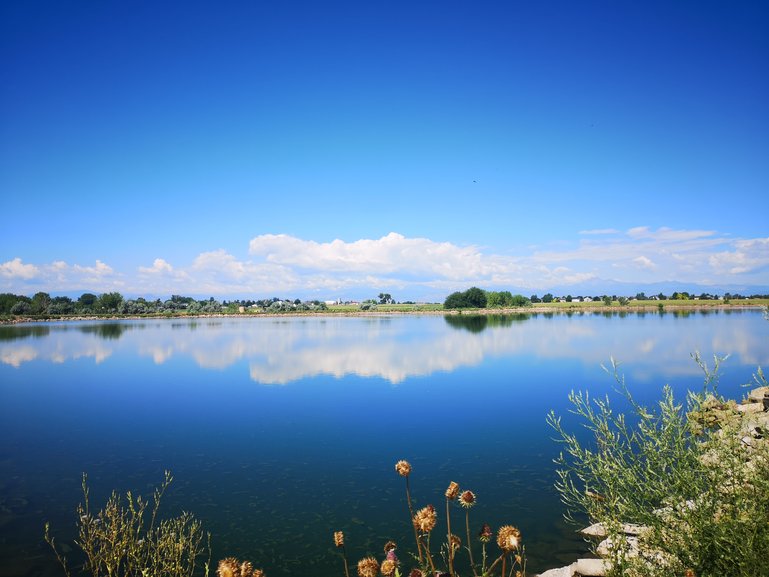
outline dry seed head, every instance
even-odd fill
[[[455,551],[460,549],[461,547],[461,539],[456,535],[451,533],[450,538],[451,548]]]
[[[504,552],[509,552],[519,547],[521,535],[518,529],[509,525],[499,528],[497,535],[497,544]]]
[[[484,543],[489,542],[493,534],[490,525],[484,524],[481,529],[478,536],[480,541]]]
[[[252,577],[264,577],[265,575],[263,570],[259,569],[254,569],[252,575]]]
[[[392,576],[395,572],[397,565],[395,561],[387,559],[382,562],[380,569],[383,576],[388,577]]]
[[[337,548],[345,546],[344,545],[344,533],[341,531],[336,531],[338,532],[334,532],[334,541],[335,545]]]
[[[447,489],[445,494],[447,499],[452,500],[456,499],[459,492],[459,486],[457,483],[452,481],[449,485]]]
[[[413,523],[416,528],[423,533],[428,533],[433,530],[437,522],[437,515],[433,506],[428,504],[427,506],[419,510],[414,514]]]
[[[396,549],[396,543],[392,541],[387,541],[384,546],[383,549],[385,553],[387,553],[392,550]]]
[[[240,577],[240,564],[237,559],[230,557],[219,561],[218,567],[216,573],[218,577]]]
[[[253,572],[253,568],[252,564],[248,561],[244,561],[241,565],[240,570],[240,576],[243,577],[251,577],[251,576]]]
[[[409,577],[424,577],[424,576],[423,572],[419,569],[414,569],[410,570]]]
[[[357,567],[358,577],[376,577],[379,570],[379,564],[377,560],[373,557],[367,557],[359,561]]]
[[[408,477],[411,471],[411,466],[409,462],[404,460],[400,460],[395,464],[395,468],[399,475],[404,477]]]
[[[474,493],[469,490],[465,490],[460,494],[459,499],[459,504],[466,508],[470,508],[475,505],[476,501],[476,497]]]

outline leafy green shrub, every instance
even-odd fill
[[[145,516],[150,502],[140,496],[134,498],[130,491],[123,500],[116,492],[112,493],[103,509],[95,513],[91,512],[86,474],[83,475],[82,488],[85,501],[78,506],[78,537],[76,543],[86,556],[83,569],[96,577],[104,576],[113,577],[192,577],[199,565],[198,560],[207,549],[210,558],[210,534],[204,534],[200,523],[190,513],[184,512],[179,517],[162,520],[158,519],[158,512],[162,496],[172,481],[172,476],[166,471],[164,481],[154,492],[149,524],[145,526]],[[59,552],[46,524],[45,529],[45,539],[53,549],[67,576],[71,575],[66,560]],[[209,562],[200,564],[205,576],[209,573]]]
[[[586,393],[571,393],[572,412],[580,416],[593,439],[588,445],[563,428],[560,418],[551,413],[547,419],[565,447],[560,455],[557,488],[572,520],[602,524],[608,536],[603,553],[612,563],[610,575],[656,577],[680,575],[752,577],[769,574],[769,459],[768,430],[749,426],[750,417],[739,413],[717,394],[718,357],[713,372],[695,355],[706,376],[702,393],[689,393],[685,408],[676,402],[668,386],[654,411],[635,403],[612,362],[619,392],[631,403],[632,415],[615,414],[608,399],[590,399]],[[628,522],[641,526],[636,547],[625,533]],[[756,378],[758,384],[767,385],[760,369]]]

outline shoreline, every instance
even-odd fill
[[[235,318],[329,317],[374,317],[407,315],[422,316],[479,316],[535,314],[614,313],[636,313],[688,311],[695,312],[743,310],[759,310],[769,308],[768,304],[726,304],[717,302],[713,304],[693,303],[680,303],[670,304],[666,301],[654,301],[656,304],[596,305],[583,303],[546,305],[539,304],[527,307],[471,309],[454,309],[438,310],[432,309],[386,310],[348,310],[306,311],[271,313],[264,312],[187,314],[183,312],[172,314],[126,315],[113,314],[107,315],[67,315],[38,317],[24,316],[0,319],[0,326],[44,322],[58,322],[184,319]]]

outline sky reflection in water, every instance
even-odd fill
[[[610,393],[612,381],[599,366],[617,358],[628,383],[641,400],[652,402],[666,382],[679,393],[702,385],[702,373],[689,356],[696,350],[712,365],[712,354],[731,354],[723,369],[722,392],[738,396],[757,365],[767,365],[769,325],[758,311],[680,315],[543,315],[487,318],[419,316],[212,319],[58,323],[0,327],[1,476],[0,563],[8,575],[58,574],[40,540],[44,519],[70,538],[82,471],[88,472],[97,502],[113,489],[144,491],[161,480],[163,469],[170,468],[176,477],[165,511],[191,510],[214,534],[215,555],[242,555],[265,567],[270,575],[338,575],[340,567],[331,538],[333,530],[346,530],[351,558],[379,552],[384,539],[401,540],[405,559],[410,530],[403,500],[403,484],[392,468],[397,459],[408,458],[414,466],[412,486],[418,504],[438,503],[449,481],[454,480],[479,495],[470,523],[517,523],[525,534],[534,571],[575,554],[581,544],[561,521],[557,496],[552,492],[554,444],[544,418],[551,408],[569,420],[565,398],[572,388],[589,388],[592,394]]]

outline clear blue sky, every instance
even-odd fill
[[[0,198],[0,291],[21,294],[121,291],[123,295],[354,298],[389,292],[397,299],[439,299],[470,286],[518,292],[595,291],[621,282],[638,290],[667,280],[687,286],[769,288],[769,3],[740,1],[260,2],[28,0],[0,3]]]

